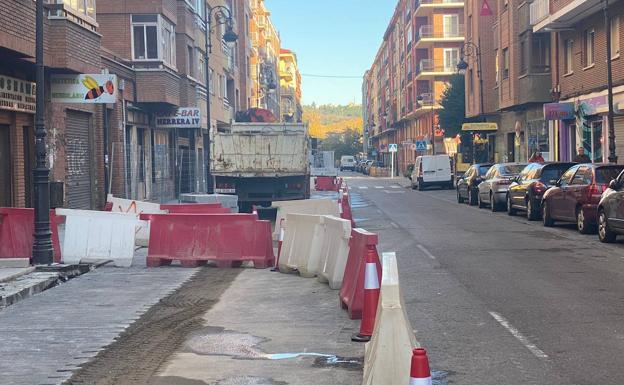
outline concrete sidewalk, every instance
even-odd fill
[[[189,336],[181,349],[168,360],[153,380],[156,385],[207,384],[226,385],[283,385],[288,384],[307,385],[350,385],[361,384],[364,345],[351,342],[350,336],[359,330],[359,321],[349,320],[346,312],[340,309],[337,292],[313,279],[262,270],[247,269],[241,273],[222,296],[220,301],[203,316],[204,327]]]

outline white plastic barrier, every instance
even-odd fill
[[[284,201],[274,202],[272,206],[277,208],[276,224],[280,224],[282,219],[286,219],[284,225],[287,229],[287,218],[288,214],[324,215],[340,216],[338,205],[335,200],[327,199],[310,199],[306,200]],[[275,226],[275,230],[273,236],[276,241],[279,236],[279,226]]]
[[[331,289],[337,290],[341,288],[343,278],[349,252],[349,243],[351,236],[351,222],[334,216],[325,216],[324,223],[324,241],[318,273],[318,278],[319,282],[328,283]]]
[[[134,253],[136,228],[140,225],[140,221],[135,214],[117,213],[101,211],[62,209],[56,209],[56,215],[66,216],[64,241],[62,248],[62,263],[71,264],[79,263],[84,260],[112,260],[117,267],[131,267]]]
[[[324,223],[325,217],[317,215],[288,214],[286,218],[285,234],[280,258],[279,269],[283,272],[291,272],[296,269],[302,277],[311,278],[317,275],[318,269],[320,264],[324,241]]]
[[[143,213],[150,214],[164,214],[166,211],[161,210],[159,204],[155,203],[118,198],[108,194],[107,201],[108,202],[112,203],[112,212],[127,213],[135,214],[138,218],[139,214]],[[138,229],[137,228],[136,241],[136,245],[147,247],[149,243],[149,221],[142,221]]]
[[[395,253],[383,253],[382,264],[382,277],[380,298],[376,316],[375,327],[371,341],[366,344],[363,385],[407,384],[410,375],[410,369],[412,350],[419,345],[415,337],[405,310],[404,301],[400,289],[397,263]]]

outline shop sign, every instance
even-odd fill
[[[116,75],[112,74],[80,74],[76,75],[51,75],[51,99],[53,103],[93,104],[115,103],[117,100],[118,84]]]
[[[574,110],[574,103],[568,102],[564,102],[562,103],[547,103],[543,105],[544,119],[549,121],[554,120],[570,120],[575,119]]]
[[[0,75],[0,109],[17,112],[32,113],[34,114],[36,109],[36,87],[35,83],[3,75]]]
[[[578,101],[578,111],[584,116],[594,115],[598,114],[600,109],[607,109],[608,104],[606,96],[602,95],[603,96],[599,96]]]
[[[191,128],[193,129],[201,127],[201,117],[199,108],[193,108],[183,107],[175,110],[158,113],[156,115],[156,128]]]
[[[479,123],[464,123],[462,126],[462,131],[497,131],[498,127],[497,123],[493,122],[483,122]]]

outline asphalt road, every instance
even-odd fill
[[[380,234],[380,251],[396,251],[399,259],[401,285],[409,316],[419,342],[429,350],[432,366],[449,384],[538,384],[542,385],[571,384],[593,385],[624,384],[624,244],[602,245],[595,235],[581,235],[571,226],[544,228],[541,223],[456,203],[455,192],[451,190],[412,191],[391,180],[356,177],[348,180],[352,193],[355,220],[359,226]]]

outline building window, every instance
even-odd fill
[[[474,75],[473,70],[471,67],[469,70],[468,81],[469,79],[469,92],[471,95],[474,91]],[[473,99],[472,97],[471,100]]]
[[[198,71],[197,69],[198,78],[201,82],[205,82],[205,57],[203,53],[203,52],[198,49],[196,51],[196,55],[198,59],[197,62]]]
[[[584,61],[585,67],[589,67],[595,64],[595,54],[594,50],[595,44],[595,33],[594,29],[589,29],[585,31],[584,38]]]
[[[189,77],[193,77],[193,65],[194,61],[193,58],[194,52],[194,48],[191,46],[187,46],[187,74]]]
[[[524,37],[520,42],[520,75],[524,75],[528,72],[527,57],[528,56],[526,40]]]
[[[63,3],[79,13],[86,16],[90,17],[94,19],[96,18],[96,4],[95,0],[64,0],[56,3]]]
[[[213,96],[215,93],[214,88],[215,90],[214,83],[214,71],[211,67],[209,70],[209,91]]]
[[[227,95],[226,78],[224,75],[220,74],[219,77],[219,96],[224,99],[227,99]]]
[[[509,76],[509,55],[508,48],[504,48],[502,51],[502,59],[503,69],[502,78],[506,80]]]
[[[566,39],[564,45],[564,74],[569,74],[573,73],[573,55],[574,41],[571,39]]]
[[[610,30],[611,38],[611,58],[615,58],[619,57],[620,51],[620,21],[619,16],[614,16],[611,20]]]
[[[498,49],[496,49],[495,52],[494,57],[495,55],[495,77],[496,85],[498,85],[500,80],[500,65],[498,53]]]
[[[161,60],[175,67],[175,30],[173,25],[161,16],[157,15],[132,15],[132,51],[134,60]]]
[[[541,73],[546,73],[550,72],[550,36],[547,34],[536,34],[532,36],[531,62],[532,72]]]

